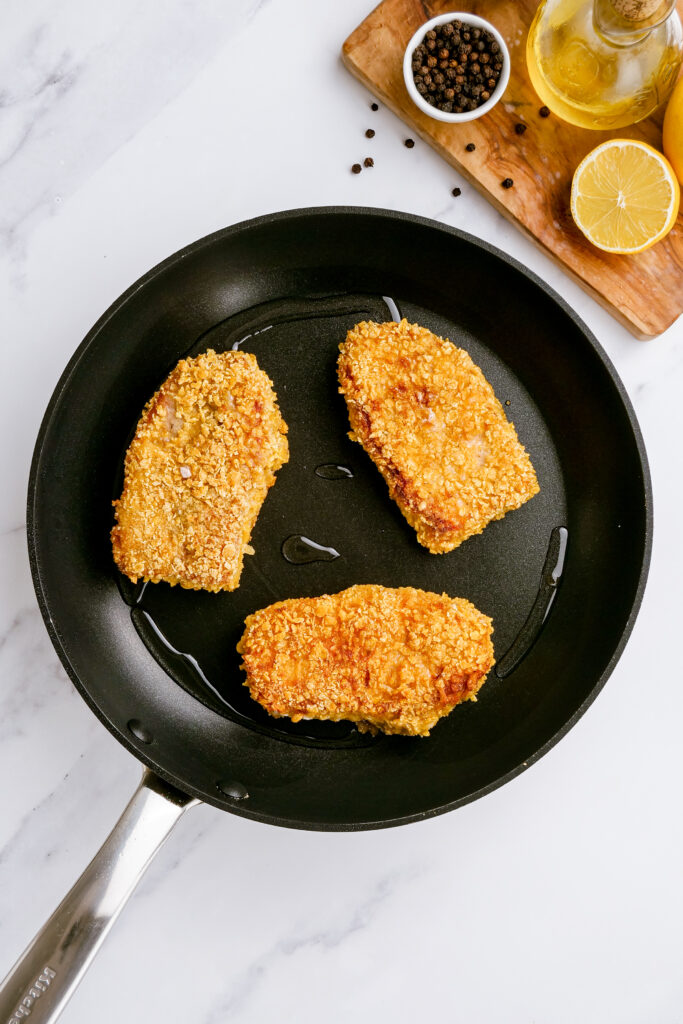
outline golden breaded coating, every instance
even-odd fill
[[[121,498],[114,502],[116,523],[111,535],[115,563],[132,580],[164,581],[191,589],[234,590],[239,584],[245,550],[268,488],[275,482],[274,474],[288,459],[287,428],[281,416],[269,376],[258,367],[255,355],[241,351],[216,352],[209,350],[200,356],[181,360],[145,408],[125,458],[125,478]]]
[[[486,378],[465,351],[416,324],[403,320],[399,323],[362,322],[348,333],[337,364],[341,392],[346,398],[352,430],[349,436],[359,442],[377,465],[403,515],[416,530],[418,541],[435,554],[449,551],[534,496],[539,489],[534,468]]]
[[[241,653],[251,695],[274,717],[288,716],[292,719],[352,720],[363,731],[426,736],[435,723],[463,700],[474,699],[493,663],[492,622],[468,601],[410,588],[388,588],[377,585],[357,585],[335,595],[280,601],[247,617],[245,631],[236,649]]]

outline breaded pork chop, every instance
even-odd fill
[[[120,570],[132,580],[164,581],[191,589],[234,590],[239,584],[245,550],[268,488],[275,482],[275,473],[288,459],[287,428],[280,414],[270,378],[259,368],[255,355],[240,351],[217,353],[211,350],[195,358],[182,359],[146,406],[125,459],[125,475],[122,496],[114,502],[116,523],[111,534],[114,559]]]
[[[416,324],[405,321],[380,324],[364,321],[350,331],[341,347],[338,368],[340,391],[346,399],[352,431],[349,436],[359,442],[377,465],[403,515],[416,530],[418,541],[435,554],[449,551],[534,496],[540,490],[531,461],[482,372],[465,351]]]
[[[474,699],[493,663],[492,622],[468,601],[410,588],[388,588],[377,585],[358,585],[331,596],[284,600],[250,615],[238,647],[251,695],[274,717],[288,716],[295,722],[302,719],[349,720],[356,722],[360,731],[423,736],[460,701]]]

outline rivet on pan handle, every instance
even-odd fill
[[[175,789],[147,770],[141,783],[108,838],[70,891],[12,969],[0,987],[0,1024],[20,1024],[30,1017],[32,1024],[51,1024],[58,1018],[142,875],[183,812],[198,801]]]

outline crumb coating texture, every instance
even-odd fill
[[[340,347],[338,367],[340,391],[346,399],[352,431],[349,436],[359,442],[377,465],[403,515],[416,531],[419,542],[435,554],[449,551],[533,497],[539,489],[534,467],[485,376],[465,351],[416,324],[409,324],[405,319],[398,323],[359,322]]]
[[[294,722],[304,718],[355,721],[361,731],[426,736],[437,721],[464,700],[473,700],[493,665],[492,622],[468,601],[411,588],[388,588],[377,585],[356,585],[335,595],[285,600],[256,612],[247,618],[245,631],[238,645],[251,694],[273,717],[289,716]]]
[[[145,407],[125,459],[124,489],[119,500],[114,502],[116,521],[111,534],[114,559],[120,570],[132,580],[164,581],[191,589],[234,590],[239,584],[245,550],[268,488],[275,482],[275,473],[288,459],[287,428],[280,414],[270,378],[259,368],[254,354],[237,351],[217,353],[211,350],[196,357],[181,360]]]

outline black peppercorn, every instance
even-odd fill
[[[378,104],[373,102],[371,105],[371,109],[374,111],[376,111],[379,109],[379,105]]]
[[[515,125],[515,131],[517,135],[522,135],[527,129],[527,125],[520,122]]]
[[[471,142],[465,146],[466,151],[470,152],[475,151],[476,147],[475,143]]]
[[[411,138],[407,138],[404,142],[405,147],[411,149],[414,147],[415,143],[413,139]]]
[[[457,197],[461,196],[461,189],[458,187],[456,187],[452,189],[452,196]]]
[[[373,158],[367,156],[364,160],[364,165],[366,168],[370,168],[374,167],[374,162]]]
[[[369,139],[373,138],[375,135],[375,131],[372,129],[367,129],[365,133],[365,137]]]
[[[502,187],[506,189],[512,188],[514,183],[512,179],[508,177],[504,179],[501,183]]]
[[[360,173],[362,169],[360,164],[359,163],[355,163],[352,167],[351,169],[352,173],[356,174]]]
[[[542,106],[539,111],[539,115],[543,118],[547,118],[550,114],[550,109],[546,106]]]
[[[487,102],[498,85],[502,70],[502,59],[499,46],[489,31],[464,24],[458,18],[428,32],[412,53],[412,73],[416,88],[428,103],[447,113],[473,111],[483,103]]]

